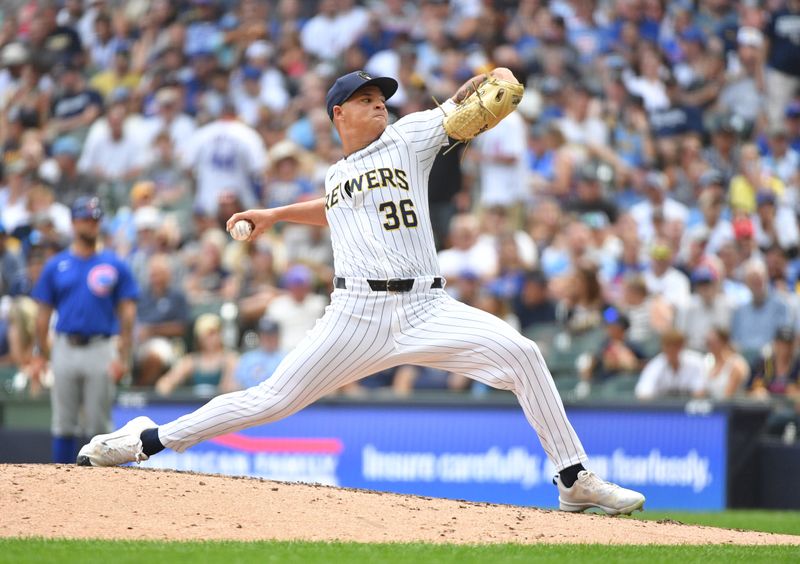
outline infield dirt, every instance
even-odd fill
[[[0,537],[21,537],[180,540],[300,540],[315,541],[475,543],[591,543],[614,544],[800,544],[800,536],[781,535],[684,525],[673,522],[648,522],[594,515],[573,514],[525,507],[477,503],[311,485],[135,468],[89,468],[58,465],[0,465]]]

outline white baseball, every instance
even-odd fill
[[[254,226],[252,222],[248,220],[238,220],[234,225],[230,232],[231,236],[236,240],[242,241],[243,240],[247,240],[251,234],[253,230]]]

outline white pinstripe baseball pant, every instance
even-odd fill
[[[282,419],[341,387],[378,371],[402,364],[424,365],[462,374],[493,387],[514,392],[554,466],[559,470],[586,460],[585,452],[567,417],[549,371],[537,346],[501,320],[490,314],[456,301],[442,289],[430,289],[433,277],[417,279],[411,292],[391,293],[370,290],[365,280],[347,279],[347,289],[336,289],[325,314],[299,345],[291,351],[268,380],[250,389],[218,396],[197,410],[159,428],[159,438],[164,446],[179,452],[209,438]]]

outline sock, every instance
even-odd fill
[[[158,435],[158,427],[155,428],[147,429],[142,432],[140,436],[142,443],[143,452],[149,457],[165,449],[165,446],[160,441]]]
[[[559,472],[559,476],[563,484],[567,487],[572,487],[576,480],[579,472],[585,470],[582,464],[578,463],[578,464],[563,469]]]
[[[52,455],[54,463],[74,463],[76,458],[75,454],[76,444],[75,437],[54,436],[52,440]]]

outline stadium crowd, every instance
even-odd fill
[[[326,168],[343,155],[324,106],[325,91],[338,75],[358,69],[399,79],[400,89],[387,103],[394,119],[450,97],[464,80],[494,66],[508,67],[528,88],[518,111],[469,145],[439,156],[430,179],[430,207],[447,291],[506,320],[539,343],[561,391],[578,397],[684,397],[787,399],[798,395],[800,308],[800,228],[800,0],[421,0],[417,1],[289,0],[5,0],[0,27],[0,355],[10,386],[39,388],[48,378],[29,369],[36,304],[28,297],[45,261],[70,243],[70,204],[80,194],[98,195],[103,205],[103,241],[129,264],[140,289],[130,385],[152,387],[163,395],[182,388],[207,394],[247,387],[265,378],[322,314],[331,288],[332,262],[328,229],[283,224],[251,244],[233,241],[222,229],[231,213],[253,206],[278,206],[321,196]],[[486,391],[458,375],[405,365],[345,390],[386,387],[401,395],[423,388]]]

